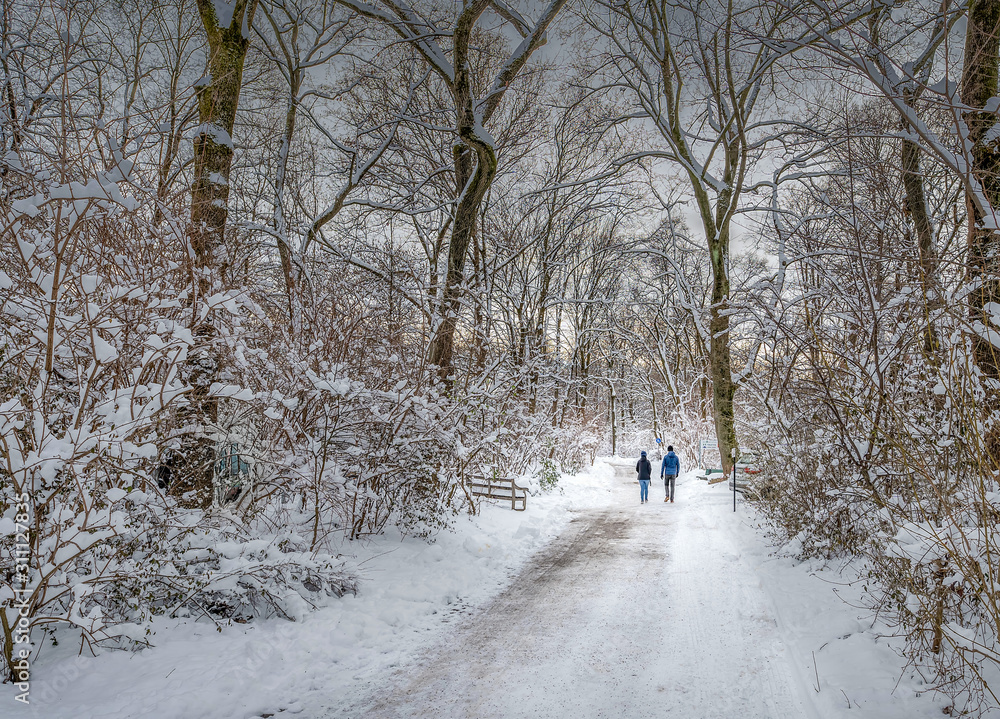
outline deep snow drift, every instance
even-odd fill
[[[317,719],[379,710],[386,716],[406,716],[429,700],[441,717],[465,717],[473,706],[487,716],[552,716],[564,705],[572,716],[614,716],[617,701],[630,717],[661,716],[673,707],[687,716],[787,716],[789,710],[806,717],[939,717],[948,703],[908,675],[900,679],[902,662],[868,617],[847,603],[857,592],[833,571],[770,553],[745,504],[734,515],[725,484],[709,486],[686,473],[678,482],[676,505],[664,504],[655,480],[649,504],[638,504],[638,485],[599,461],[588,473],[561,479],[561,491],[530,498],[527,513],[484,504],[481,516],[457,519],[454,531],[439,534],[433,542],[389,536],[341,548],[360,574],[360,591],[298,622],[274,621],[222,627],[195,621],[160,623],[151,639],[156,648],[139,653],[109,652],[95,658],[79,658],[68,633],[58,646],[44,646],[34,666],[30,708],[17,703],[10,685],[0,688],[0,715],[55,718],[130,717],[240,719],[285,713]],[[429,657],[442,668],[484,619],[475,615],[498,597],[520,597],[517,614],[521,635],[543,633],[549,642],[494,648],[490,666],[515,676],[520,689],[514,704],[453,670],[420,677]],[[605,531],[605,544],[587,544],[561,565],[586,591],[535,592],[541,569],[575,540],[593,542],[595,533],[580,531],[603,516],[618,529]],[[635,667],[608,637],[633,636]],[[623,553],[606,565],[590,561],[601,546]],[[572,651],[595,653],[585,672]],[[530,596],[537,593],[547,614],[532,614]],[[378,709],[372,694],[395,697]],[[564,704],[539,702],[538,697],[558,697],[561,691]],[[444,687],[450,694],[448,708],[436,698]],[[631,691],[639,680],[655,691]],[[585,620],[572,620],[586,606]],[[507,657],[513,666],[493,666]],[[574,683],[592,693],[573,692]],[[683,688],[677,672],[685,666]]]

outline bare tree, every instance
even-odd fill
[[[455,146],[454,159],[457,195],[448,253],[448,265],[442,298],[441,317],[429,349],[430,362],[440,367],[441,376],[447,378],[453,371],[454,337],[457,326],[467,253],[474,233],[480,206],[497,173],[495,142],[486,129],[510,85],[517,77],[537,48],[545,43],[547,29],[568,0],[552,0],[543,11],[538,21],[532,24],[512,7],[498,0],[475,0],[465,4],[462,11],[446,31],[402,0],[380,0],[378,7],[351,0],[337,0],[365,16],[383,22],[403,39],[417,49],[451,93],[454,104],[454,130],[461,144]],[[485,12],[491,9],[512,25],[524,38],[497,73],[492,83],[480,98],[472,82],[473,74],[470,65],[470,40],[477,25]],[[437,37],[451,37],[450,60]]]
[[[603,36],[608,46],[597,90],[623,92],[632,97],[633,111],[626,119],[648,121],[658,134],[659,145],[622,161],[643,157],[669,161],[681,170],[697,210],[707,245],[712,270],[711,315],[709,323],[709,358],[716,432],[725,468],[731,467],[730,451],[738,447],[734,411],[735,384],[730,351],[730,318],[731,294],[729,267],[734,218],[743,210],[745,190],[752,184],[755,164],[792,124],[774,120],[775,98],[767,84],[775,62],[782,54],[780,39],[790,15],[777,6],[754,3],[714,3],[656,0],[596,3],[587,14],[588,25]]]
[[[352,14],[337,12],[338,4],[332,1],[319,4],[294,0],[266,0],[259,6],[266,23],[265,29],[255,26],[264,52],[278,70],[287,88],[283,127],[277,152],[277,165],[273,181],[274,191],[272,229],[279,256],[292,325],[298,327],[299,319],[294,298],[296,282],[293,263],[301,264],[297,248],[289,236],[288,164],[300,114],[316,122],[309,103],[310,99],[328,99],[329,95],[313,77],[325,71],[329,72],[335,60],[356,42],[362,31],[351,22]],[[336,208],[326,212],[309,230],[313,234],[337,213],[350,189],[357,185],[365,171],[358,172],[352,165],[346,190],[338,194]]]

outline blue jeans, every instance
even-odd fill
[[[640,480],[640,489],[641,501],[647,501],[650,481],[648,480]]]

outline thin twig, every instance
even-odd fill
[[[813,650],[812,654],[816,683],[815,691],[818,693],[821,691],[820,686],[820,681],[818,675],[818,670],[815,656],[815,652]]]

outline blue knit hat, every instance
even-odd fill
[[[641,454],[642,457],[646,457],[647,455],[646,451],[642,451]]]

